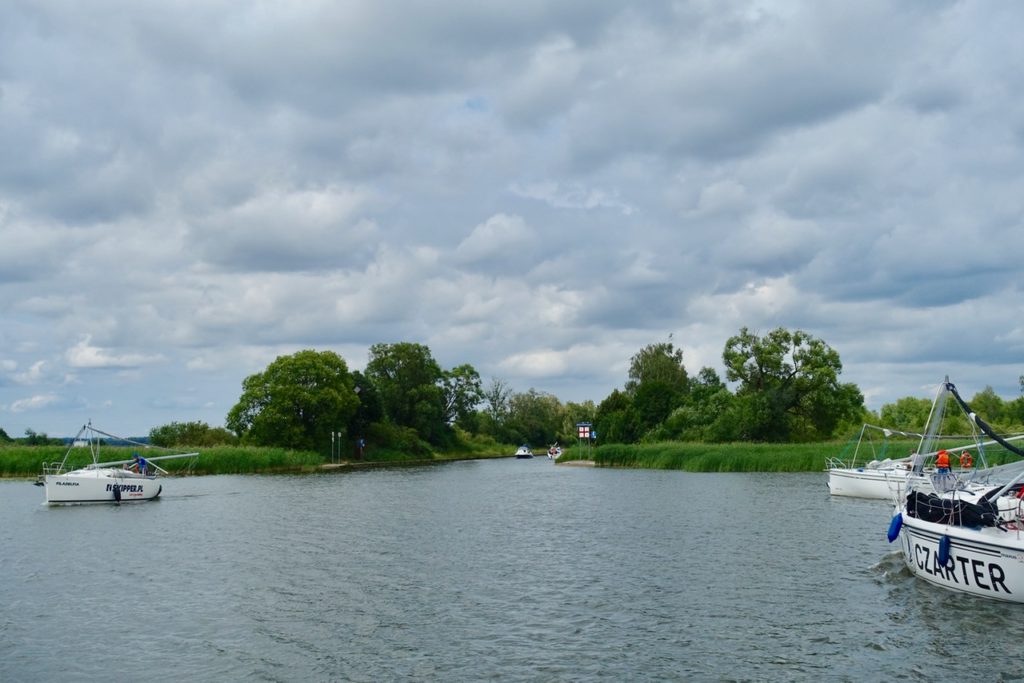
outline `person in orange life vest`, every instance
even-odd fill
[[[948,452],[945,450],[941,450],[937,452],[936,465],[936,472],[941,474],[950,472],[950,460]]]

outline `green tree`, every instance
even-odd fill
[[[684,405],[674,410],[665,421],[662,428],[657,432],[659,440],[706,441],[715,442],[732,441],[738,438],[737,422],[734,396],[712,368],[704,367],[691,382],[689,398]]]
[[[1024,430],[1024,397],[1018,397],[1006,403],[1006,417],[1008,425],[1008,431],[1019,432]]]
[[[475,409],[484,399],[484,394],[479,373],[470,364],[464,364],[443,373],[442,380],[442,386],[444,402],[444,419],[449,424],[458,424],[464,427],[475,413]]]
[[[444,394],[441,384],[444,375],[439,365],[433,358],[428,347],[415,343],[404,342],[391,344],[373,344],[365,373],[379,392],[386,416],[396,425],[413,429],[425,440],[434,444],[441,443],[450,437],[451,431],[445,420]]]
[[[723,355],[727,380],[740,382],[736,395],[736,415],[744,437],[753,440],[771,441],[824,439],[831,437],[838,424],[863,410],[863,396],[854,384],[841,384],[838,380],[842,367],[838,353],[824,342],[800,330],[794,331],[778,328],[761,337],[743,327],[738,334],[727,341]]]
[[[354,384],[354,390],[357,394],[359,403],[348,425],[347,434],[353,439],[365,438],[372,430],[372,426],[384,420],[384,409],[380,395],[373,383],[370,379],[358,371],[353,371],[352,376]]]
[[[689,390],[689,379],[683,361],[683,350],[674,348],[671,342],[649,344],[632,357],[625,389],[632,399],[632,406],[645,431],[650,431],[662,423],[674,409],[684,404]]]
[[[932,406],[932,401],[924,398],[903,397],[893,403],[883,404],[880,410],[879,415],[881,426],[891,429],[915,433],[920,433],[925,429]]]
[[[498,378],[492,378],[492,382],[484,393],[484,399],[486,406],[486,411],[496,423],[500,423],[508,416],[510,401],[513,391],[509,385],[504,381]]]
[[[289,356],[280,356],[262,372],[247,377],[243,382],[243,392],[239,401],[229,412],[226,423],[229,428],[249,443],[306,450],[326,450],[331,442],[331,431],[348,424],[356,410],[359,400],[354,390],[354,381],[344,360],[334,352],[304,350]]]
[[[38,433],[29,428],[25,430],[25,437],[20,440],[23,445],[34,446],[57,445],[61,445],[64,443],[59,439],[50,439],[46,433]]]
[[[688,387],[688,376],[683,361],[683,350],[674,348],[672,342],[666,342],[647,345],[631,358],[628,379],[625,386],[626,391],[632,394],[646,382],[658,382],[668,387],[676,395],[686,394]]]
[[[582,403],[569,402],[563,407],[560,428],[556,438],[562,445],[574,443],[578,438],[577,423],[594,423],[597,415],[597,408],[593,401],[588,400]]]
[[[714,369],[709,367],[702,367],[695,379],[692,380],[690,386],[690,401],[699,405],[727,388],[725,384]]]
[[[975,394],[968,403],[973,411],[994,427],[1004,429],[1007,422],[1006,403],[1002,398],[997,395],[991,386],[986,386],[982,391]]]
[[[642,421],[633,406],[631,397],[628,393],[616,389],[598,405],[594,422],[594,428],[598,433],[602,443],[637,443],[644,432]]]
[[[555,441],[560,430],[562,410],[560,401],[552,395],[531,389],[527,392],[514,394],[510,400],[510,408],[508,420],[510,430],[516,442],[522,442],[534,445],[551,443]]]
[[[484,408],[478,415],[479,428],[482,433],[487,434],[499,441],[506,442],[516,442],[515,438],[507,433],[507,420],[510,409],[510,402],[513,391],[505,381],[498,378],[492,378],[491,382],[483,393]]]
[[[11,442],[12,440],[3,428],[0,428],[0,442]]]
[[[226,429],[220,427],[212,428],[205,422],[198,421],[182,423],[175,422],[151,429],[149,435],[150,444],[166,448],[181,446],[201,446],[205,447],[222,444],[233,444],[238,442],[237,437]]]

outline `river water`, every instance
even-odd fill
[[[885,502],[831,498],[823,474],[700,474],[555,466],[546,458],[458,462],[443,465],[287,476],[217,476],[165,479],[163,497],[151,503],[47,508],[42,490],[25,481],[0,481],[0,680],[403,681],[577,681],[1024,680],[1020,640],[1024,606],[985,601],[935,588],[911,576],[885,538],[891,512]]]

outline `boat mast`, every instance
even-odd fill
[[[938,391],[934,400],[927,420],[925,432],[922,437],[918,447],[917,452],[923,454],[932,452],[936,441],[936,437],[940,430],[946,400],[947,396],[948,376],[946,376]]]

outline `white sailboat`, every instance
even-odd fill
[[[147,468],[140,472],[127,468],[136,463],[135,458],[100,462],[100,450],[103,436],[124,441],[140,448],[151,449],[150,445],[111,435],[94,428],[91,423],[82,427],[59,463],[44,463],[36,484],[45,488],[45,503],[51,505],[142,501],[156,499],[162,491],[161,474],[168,473],[153,461],[199,456],[198,452],[180,453],[144,457]],[[67,465],[69,457],[75,449],[83,447],[88,448],[92,462],[86,466],[68,470]]]
[[[952,473],[932,475],[926,487],[910,481],[905,496],[898,501],[888,532],[890,542],[898,541],[906,565],[912,573],[926,581],[950,590],[1009,602],[1024,603],[1024,461],[999,467],[982,469],[969,475]],[[943,388],[963,409],[969,420],[997,444],[1023,458],[1024,451],[1000,436],[970,409],[947,378]]]
[[[919,490],[930,487],[936,472],[935,459],[940,451],[932,450],[896,460],[871,461],[861,466],[843,466],[842,461],[830,458],[828,462],[828,485],[831,495],[878,499],[899,500],[907,489],[915,487]],[[952,475],[965,479],[970,478],[976,481],[985,474],[988,469],[984,454],[984,448],[1000,445],[994,440],[960,446],[944,448],[952,463],[960,464],[951,470]],[[1024,435],[1013,435],[1002,440],[1008,442],[1024,440]],[[979,463],[974,462],[973,452],[979,452]],[[967,437],[937,437],[938,439],[961,438]]]
[[[903,487],[914,466],[911,455],[896,459],[887,458],[866,460],[859,465],[857,461],[862,449],[872,447],[871,436],[881,435],[888,439],[893,436],[908,437],[922,437],[923,435],[889,429],[865,423],[863,424],[850,460],[845,461],[838,457],[831,457],[826,459],[826,470],[828,474],[828,487],[831,495],[891,500],[896,492]]]
[[[945,389],[943,384],[938,391],[932,404],[924,433],[908,432],[864,423],[848,461],[832,456],[826,460],[829,490],[832,495],[891,500],[899,499],[910,485],[927,486],[936,470],[935,461],[937,455],[945,450],[954,472],[965,476],[986,468],[984,447],[996,445],[995,441],[976,443],[976,435],[944,435],[939,433],[945,406]],[[911,451],[908,455],[895,459],[882,456],[893,448],[896,442]],[[939,451],[938,445],[957,441],[964,444],[959,446],[945,446]],[[1009,441],[1024,439],[1024,434],[1006,438]],[[977,452],[979,462],[974,462],[973,452]]]

